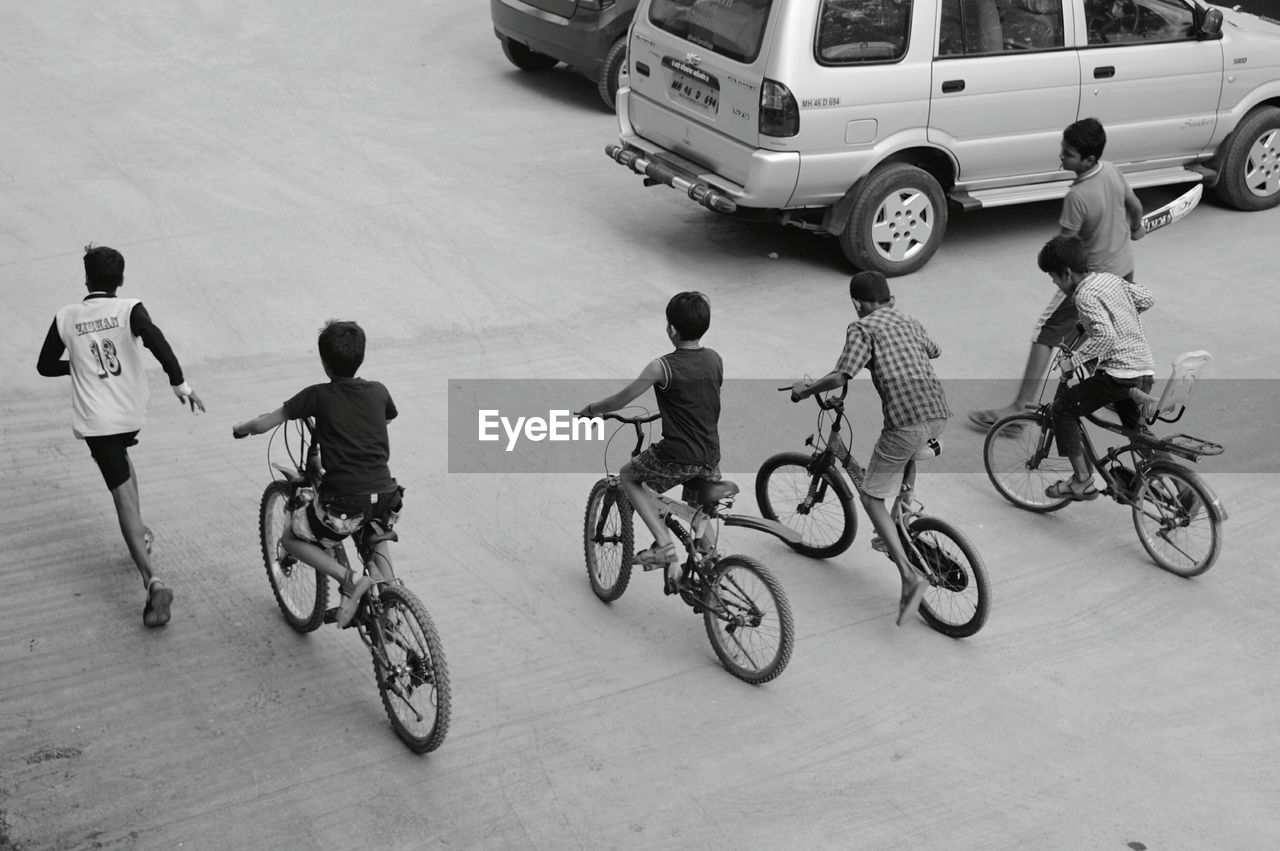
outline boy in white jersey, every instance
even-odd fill
[[[47,377],[72,377],[73,431],[77,438],[85,440],[113,497],[121,531],[148,593],[142,620],[147,627],[162,626],[169,621],[173,592],[154,573],[150,561],[152,531],[142,522],[136,477],[128,452],[144,422],[149,393],[141,347],[146,346],[163,366],[178,401],[204,412],[204,403],[185,381],[180,364],[160,329],[154,325],[140,299],[117,299],[116,292],[123,283],[124,259],[117,250],[89,245],[84,257],[86,296],[83,301],[67,305],[56,313],[38,358],[38,373]]]

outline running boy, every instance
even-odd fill
[[[620,468],[621,485],[654,539],[652,547],[636,555],[636,563],[665,565],[664,593],[677,593],[681,575],[680,559],[668,529],[660,520],[657,502],[644,486],[661,493],[694,478],[719,479],[720,446],[718,432],[723,366],[719,353],[700,344],[710,324],[710,304],[706,296],[698,292],[681,292],[671,298],[666,307],[666,334],[676,349],[649,362],[634,381],[605,399],[584,406],[576,415],[589,417],[623,408],[652,386],[661,415],[663,438]]]
[[[1049,497],[1091,500],[1099,496],[1081,443],[1079,417],[1113,403],[1124,427],[1135,428],[1140,424],[1140,405],[1131,398],[1131,387],[1147,393],[1153,385],[1154,359],[1138,315],[1154,305],[1153,295],[1144,287],[1107,272],[1091,271],[1083,244],[1079,238],[1059,236],[1047,242],[1038,255],[1038,265],[1076,308],[1088,339],[1063,365],[1063,376],[1069,376],[1076,367],[1097,360],[1093,375],[1064,390],[1055,400],[1052,414],[1060,454],[1070,459],[1074,477],[1053,484],[1045,491]]]
[[[1085,249],[1090,270],[1107,272],[1131,281],[1134,277],[1134,261],[1130,242],[1143,238],[1142,205],[1117,168],[1101,158],[1106,142],[1105,130],[1097,119],[1087,117],[1072,124],[1064,131],[1060,154],[1062,168],[1077,175],[1064,200],[1059,219],[1059,237],[1080,237]],[[1048,369],[1053,351],[1079,321],[1071,299],[1057,290],[1038,322],[1020,385],[1014,400],[1006,408],[970,412],[970,421],[979,428],[988,429],[1000,418],[1022,410],[1032,402]]]
[[[72,377],[73,434],[86,442],[112,496],[121,532],[147,591],[142,621],[149,627],[163,626],[170,620],[173,591],[157,576],[150,562],[153,534],[142,520],[136,474],[128,453],[145,421],[149,390],[140,343],[150,350],[165,371],[178,402],[188,404],[193,412],[206,410],[203,402],[185,381],[179,360],[139,299],[119,299],[115,293],[122,286],[125,263],[121,254],[110,247],[87,245],[83,260],[87,297],[58,311],[47,333],[36,368],[45,377]]]
[[[906,463],[931,439],[940,436],[951,414],[941,386],[929,361],[942,353],[917,320],[896,309],[885,275],[875,271],[862,271],[851,277],[849,293],[859,319],[848,325],[845,345],[834,370],[814,382],[797,381],[790,392],[793,403],[813,395],[843,387],[864,367],[869,368],[874,386],[881,398],[884,424],[859,488],[861,502],[901,576],[902,588],[897,624],[901,626],[909,613],[917,610],[929,582],[910,566],[885,502],[898,495]]]
[[[319,494],[309,503],[295,509],[291,525],[282,536],[283,546],[291,555],[339,583],[342,600],[337,617],[338,627],[347,628],[372,581],[369,577],[343,567],[328,551],[371,520],[377,520],[389,531],[395,524],[401,507],[403,490],[389,472],[389,439],[386,426],[398,413],[384,384],[354,377],[364,359],[366,340],[364,332],[354,321],[329,321],[318,335],[319,356],[330,382],[307,387],[285,402],[282,407],[232,427],[233,436],[239,438],[268,431],[288,420],[314,418],[314,436],[321,448],[324,472]],[[376,547],[385,556],[386,541]]]

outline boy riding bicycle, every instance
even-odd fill
[[[941,353],[917,320],[897,310],[884,274],[866,270],[851,277],[849,292],[859,319],[848,325],[844,347],[834,370],[814,382],[797,381],[790,392],[793,402],[843,386],[865,366],[882,401],[884,425],[859,487],[860,499],[880,539],[900,572],[902,587],[897,625],[901,626],[909,612],[916,611],[930,583],[910,565],[885,502],[898,494],[907,462],[931,439],[939,437],[951,414],[930,362]]]
[[[1052,414],[1060,454],[1070,459],[1074,476],[1047,487],[1046,496],[1090,501],[1099,495],[1081,443],[1079,418],[1108,405],[1114,405],[1123,426],[1132,430],[1141,424],[1140,406],[1132,397],[1131,390],[1150,391],[1154,377],[1154,359],[1138,315],[1154,305],[1154,296],[1144,287],[1107,272],[1090,272],[1086,252],[1080,238],[1059,236],[1045,244],[1038,255],[1038,266],[1075,305],[1087,338],[1081,347],[1061,360],[1062,376],[1069,377],[1076,368],[1097,360],[1093,375],[1061,391],[1055,399]]]
[[[339,583],[342,599],[336,621],[341,629],[349,625],[373,579],[342,566],[329,551],[370,521],[376,521],[388,531],[395,525],[401,507],[403,490],[389,472],[389,441],[386,424],[397,416],[397,409],[383,384],[354,377],[365,355],[365,333],[354,321],[329,321],[319,335],[318,349],[329,383],[308,386],[277,409],[232,427],[235,438],[266,432],[288,420],[313,418],[315,438],[323,452],[324,475],[316,499],[294,509],[291,526],[283,531],[282,544],[289,554]],[[385,557],[386,542],[380,542],[376,549]]]
[[[710,326],[710,307],[708,298],[700,292],[682,292],[671,298],[666,308],[666,334],[676,349],[649,362],[635,380],[608,398],[586,405],[576,413],[585,418],[623,408],[652,386],[661,415],[663,438],[620,468],[620,483],[633,506],[655,539],[652,547],[636,555],[636,563],[665,566],[664,593],[677,594],[682,572],[677,548],[659,514],[658,504],[645,485],[660,493],[694,478],[719,479],[720,446],[718,432],[723,366],[719,353],[701,346],[701,338]]]

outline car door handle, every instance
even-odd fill
[[[1094,69],[1093,75],[1095,79],[1110,78],[1115,77],[1115,70],[1114,66],[1099,66]]]
[[[965,84],[964,80],[950,80],[948,81],[944,81],[941,86],[941,92],[946,93],[959,92],[965,90]]]

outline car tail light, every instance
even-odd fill
[[[602,11],[615,5],[615,0],[577,0],[577,6],[582,9],[594,11]]]
[[[759,134],[777,137],[788,137],[796,135],[799,131],[799,118],[798,105],[794,97],[787,87],[781,83],[766,78],[762,85],[759,119]]]

